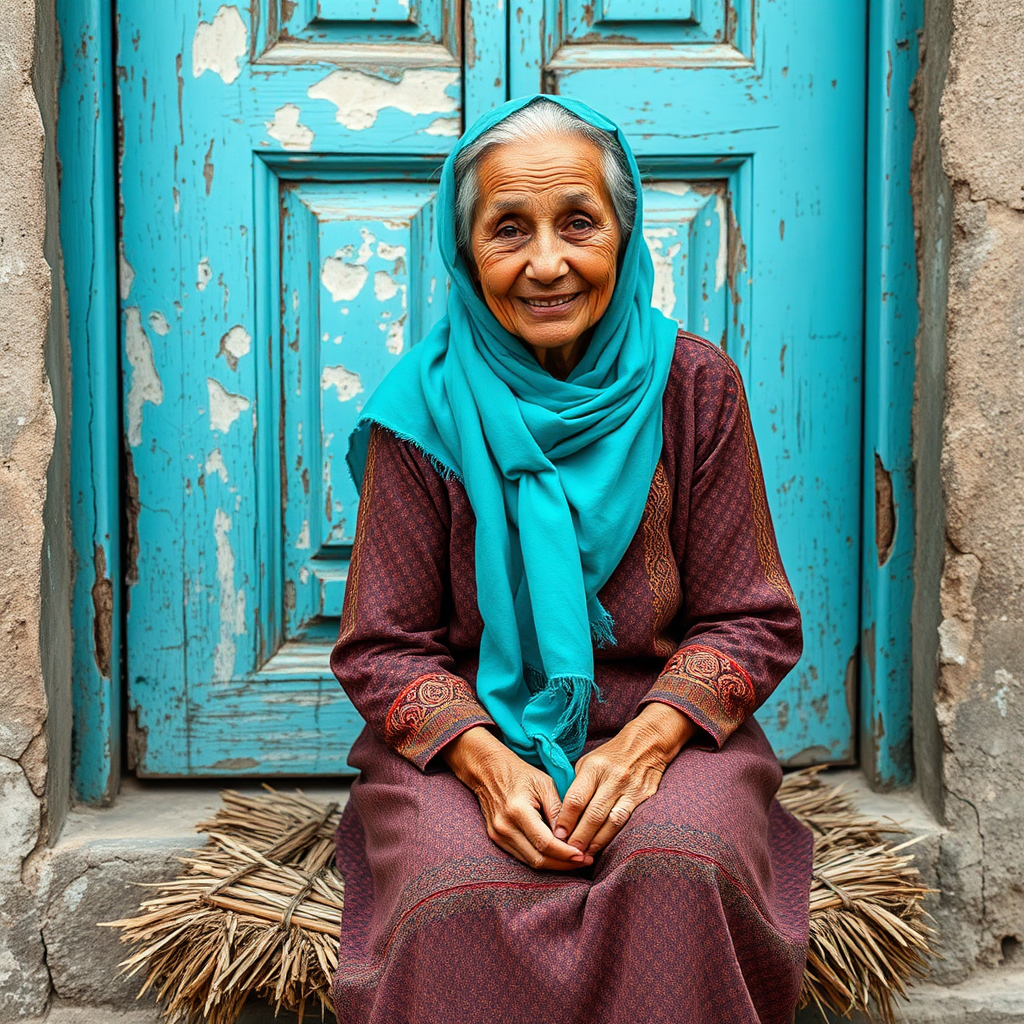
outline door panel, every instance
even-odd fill
[[[510,11],[479,1],[260,0],[248,8],[175,2],[120,9],[122,254],[121,287],[130,555],[126,633],[131,757],[142,775],[340,773],[361,723],[326,665],[344,591],[358,500],[343,462],[348,431],[372,389],[443,311],[447,284],[433,238],[437,170],[464,122],[512,94],[543,88],[588,100],[627,127],[646,172],[644,232],[656,267],[655,305],[730,351],[746,377],[784,555],[805,612],[809,653],[762,719],[784,757],[842,761],[853,751],[845,668],[856,648],[859,429],[861,202],[856,186],[862,158],[863,13],[832,2],[796,21],[769,4],[755,27],[754,10],[715,0],[599,0],[598,4],[523,2]]]
[[[737,4],[602,0],[597,4],[545,2],[527,5],[511,23],[513,93],[543,89],[589,102],[617,121],[629,133],[642,168],[653,174],[696,166],[733,168],[724,198],[731,228],[724,262],[728,305],[726,331],[718,336],[688,313],[685,326],[716,341],[737,361],[745,379],[780,546],[804,616],[805,651],[798,666],[758,716],[779,755],[791,763],[852,762],[859,613],[864,117],[866,9],[861,3],[786,4],[746,0]]]

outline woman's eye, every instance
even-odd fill
[[[581,218],[574,218],[570,223],[571,230],[580,231],[588,230],[593,226],[589,219],[580,217]]]
[[[518,230],[514,224],[505,224],[500,226],[497,233],[499,238],[513,238],[518,234]]]

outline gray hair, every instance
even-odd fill
[[[508,143],[523,141],[544,134],[584,138],[596,144],[603,154],[604,174],[621,232],[623,248],[633,229],[637,206],[637,196],[626,154],[614,135],[588,123],[559,104],[541,97],[521,108],[485,132],[458,154],[454,166],[456,237],[458,249],[467,264],[472,265],[471,246],[472,221],[479,191],[476,169],[479,159],[492,148]]]

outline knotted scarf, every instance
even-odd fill
[[[596,597],[620,561],[638,527],[663,444],[662,403],[678,325],[651,307],[655,271],[643,237],[640,175],[625,137],[615,124],[579,101],[545,96],[596,127],[615,134],[626,155],[638,200],[635,226],[625,246],[613,295],[582,359],[564,382],[543,369],[521,340],[503,329],[477,291],[456,243],[454,161],[461,150],[507,116],[538,98],[533,96],[512,101],[481,117],[462,137],[443,165],[436,201],[436,220],[440,251],[451,280],[446,315],[393,368],[371,396],[350,439],[348,461],[358,488],[362,483],[370,424],[377,423],[418,447],[442,471],[461,479],[476,519],[475,572],[483,629],[476,686],[478,696],[512,750],[549,774],[564,797],[585,740],[594,681],[594,645],[614,643],[614,624]]]

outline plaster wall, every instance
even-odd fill
[[[59,428],[59,410],[67,410],[67,374],[61,372],[63,345],[59,320],[60,296],[52,295],[49,258],[56,261],[56,207],[48,207],[46,194],[56,195],[56,161],[46,139],[54,135],[58,62],[52,0],[13,0],[0,0],[0,244],[0,477],[0,727],[0,967],[0,1020],[42,1010],[49,997],[50,985],[37,909],[38,894],[31,863],[33,854],[59,824],[68,803],[67,756],[70,727],[70,665],[67,458],[51,461],[59,429],[66,436],[66,418]],[[51,379],[59,379],[56,410]],[[62,709],[51,716],[49,695]]]
[[[948,185],[926,168],[928,194],[924,288],[930,297],[931,337],[921,347],[918,414],[919,498],[918,689],[923,787],[939,800],[950,833],[943,843],[939,878],[943,891],[938,912],[947,959],[939,970],[951,981],[965,976],[975,965],[1020,965],[1024,925],[1024,876],[1020,864],[1020,839],[1024,818],[1024,577],[1024,241],[1024,4],[993,0],[941,0],[930,5],[938,62],[948,44],[948,72],[941,101],[941,122],[925,128],[940,141],[941,167]],[[949,241],[948,275],[944,285],[927,263]],[[934,389],[944,360],[938,338],[945,326],[944,409]],[[933,671],[935,722],[931,724],[925,681]],[[935,625],[936,655],[927,661],[929,619]],[[940,749],[930,749],[927,736],[937,728]],[[941,434],[929,436],[928,421],[941,421]]]

